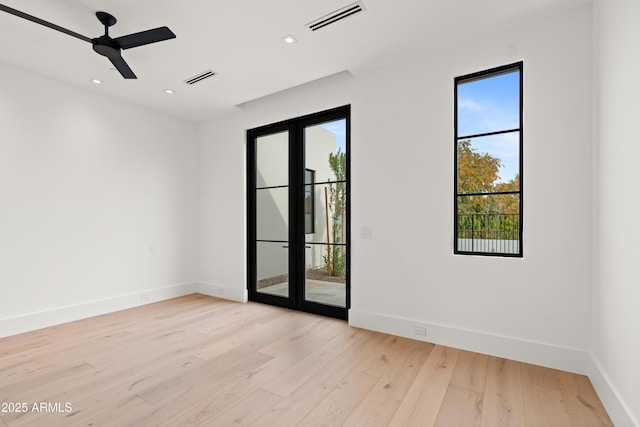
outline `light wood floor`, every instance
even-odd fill
[[[239,304],[197,294],[10,337],[0,340],[0,402],[6,412],[0,412],[0,426],[171,426],[192,425],[215,426],[250,425],[274,427],[299,425],[350,426],[612,426],[587,377],[350,327],[345,322],[253,303]],[[28,413],[16,413],[8,404],[27,403]],[[33,404],[43,402],[48,412],[33,411]]]

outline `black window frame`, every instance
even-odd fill
[[[312,169],[305,168],[305,181],[304,185],[305,199],[305,234],[315,234],[315,180],[316,171]],[[310,203],[308,207],[310,211],[307,213],[306,197],[308,193],[310,198]],[[310,179],[307,182],[307,173]],[[307,223],[307,216],[310,217]],[[310,191],[307,190],[310,188]]]
[[[523,146],[524,134],[523,117],[524,107],[523,88],[524,84],[523,61],[513,63],[465,75],[454,78],[454,221],[453,225],[454,231],[454,238],[453,247],[455,255],[472,255],[523,258],[523,185],[524,181],[523,168]],[[459,193],[458,184],[458,146],[461,141],[477,138],[510,133],[519,132],[519,175],[520,183],[518,191],[469,193]],[[460,197],[468,197],[473,196],[482,197],[501,194],[506,195],[517,195],[519,199],[519,214],[517,226],[518,247],[516,252],[490,252],[478,250],[459,249],[459,232],[458,201]],[[519,72],[519,127],[511,129],[498,129],[494,131],[468,135],[458,135],[458,89],[459,85],[511,73],[511,72]],[[472,242],[476,239],[471,238]]]

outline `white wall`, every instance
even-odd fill
[[[591,320],[591,178],[592,102],[591,7],[585,7],[545,20],[515,27],[492,36],[434,52],[427,52],[386,68],[337,75],[244,105],[242,109],[202,127],[199,140],[201,256],[200,277],[223,292],[239,293],[246,289],[246,221],[238,212],[245,212],[245,170],[237,165],[245,164],[245,129],[345,104],[352,104],[352,301],[351,324],[409,336],[415,323],[427,325],[427,340],[580,372],[585,372]],[[452,255],[453,155],[453,77],[522,59],[525,63],[524,259],[459,256]],[[358,234],[363,226],[373,227],[373,239],[362,239]]]
[[[139,108],[28,72],[0,64],[0,236],[0,336],[151,301],[174,294],[175,288],[195,280],[196,268],[196,157],[196,126]]]
[[[638,45],[640,34],[637,19],[640,15],[640,3],[636,0],[596,0],[595,7],[598,59],[598,107],[595,115],[599,119],[596,137],[597,144],[595,153],[597,209],[596,213],[597,259],[593,297],[593,337],[591,348],[594,361],[592,380],[605,403],[610,403],[609,412],[619,420],[616,425],[640,425],[640,282],[638,268],[638,251],[635,242],[640,241],[639,213],[640,205],[638,186],[638,160],[640,156],[640,146],[638,142],[638,99],[640,95],[640,52]]]

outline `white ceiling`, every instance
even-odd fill
[[[0,11],[0,61],[35,71],[45,75],[192,121],[206,120],[254,99],[346,70],[354,73],[449,43],[458,43],[521,22],[587,3],[592,0],[363,0],[366,11],[315,32],[304,25],[356,0],[189,0],[185,1],[151,0],[0,0],[2,4],[22,11],[92,38],[103,34],[103,28],[95,16],[96,11],[103,10],[114,15],[119,21],[110,30],[110,36],[115,37],[166,25],[177,35],[176,39],[123,51],[123,56],[137,75],[137,80],[124,80],[106,58],[96,54],[89,43]],[[182,81],[210,68],[218,75],[190,87]],[[290,33],[299,41],[289,46],[280,39]],[[93,77],[102,80],[102,85],[92,84]],[[167,87],[175,91],[172,96],[163,92]]]

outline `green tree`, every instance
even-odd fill
[[[340,149],[335,153],[330,153],[328,161],[336,181],[329,184],[329,190],[328,209],[332,219],[331,224],[331,236],[334,241],[328,243],[343,243],[345,231],[344,227],[345,223],[346,205],[347,196],[346,191],[346,156]],[[327,253],[324,257],[330,276],[344,276],[346,272],[346,253],[343,246],[332,245],[328,245]]]
[[[457,153],[458,157],[458,177],[457,188],[458,194],[472,194],[493,192],[495,187],[495,182],[498,178],[498,172],[501,165],[500,159],[492,156],[487,153],[479,153],[469,140],[463,140],[458,143]],[[458,214],[488,213],[490,201],[484,196],[458,197]]]
[[[498,213],[514,215],[519,213],[519,195],[515,194],[504,194],[493,196],[495,200],[495,205],[492,213]],[[498,192],[520,191],[520,176],[518,173],[513,179],[505,183],[497,183],[495,186],[495,191]]]
[[[466,238],[496,238],[496,229],[502,232],[519,229],[519,194],[504,194],[478,195],[478,193],[494,193],[515,192],[520,190],[520,178],[519,174],[507,182],[497,182],[499,178],[498,171],[502,165],[500,159],[487,153],[479,153],[469,140],[463,140],[458,143],[458,178],[457,187],[458,195],[471,194],[476,194],[458,197],[458,218],[459,236]]]

